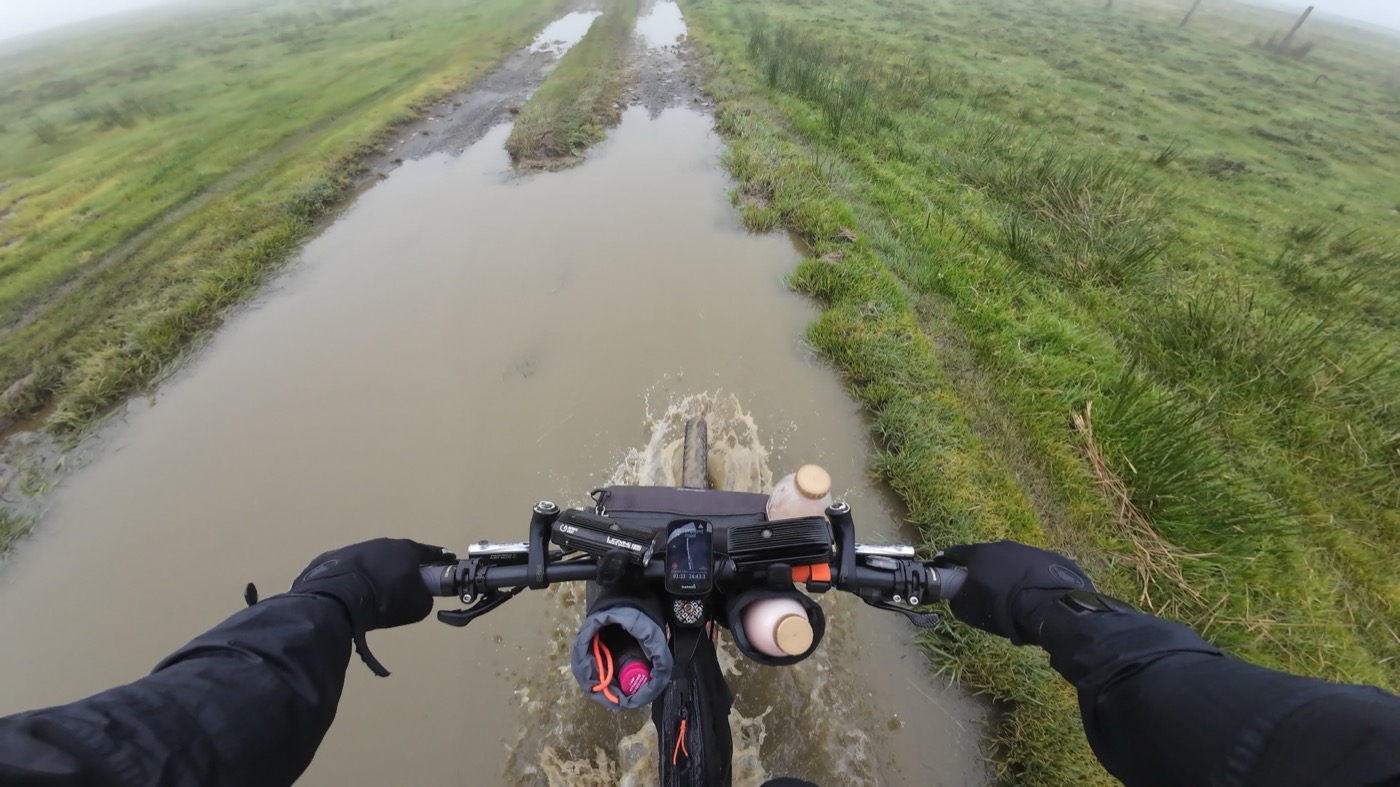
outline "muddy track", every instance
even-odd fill
[[[559,56],[536,50],[531,46],[512,53],[487,77],[426,107],[423,116],[388,133],[384,151],[369,158],[356,186],[362,189],[379,180],[405,161],[417,160],[438,153],[460,154],[500,123],[509,121],[558,64]],[[689,42],[682,40],[662,47],[650,46],[641,35],[634,35],[623,64],[627,77],[623,98],[624,106],[645,106],[653,118],[667,108],[687,107],[709,111],[714,103],[703,93]],[[653,4],[648,2],[643,5],[643,13]]]
[[[451,94],[426,107],[423,117],[389,131],[384,151],[365,160],[366,170],[360,177],[359,185],[363,186],[381,179],[404,161],[420,159],[436,153],[459,154],[483,137],[489,129],[511,117],[540,85],[558,62],[557,55],[527,47],[510,54],[494,71],[468,88]]]
[[[559,62],[559,55],[530,45],[510,54],[486,77],[425,107],[421,117],[386,132],[383,152],[367,157],[355,182],[355,191],[364,191],[402,163],[439,153],[460,154],[500,123],[508,122]],[[622,97],[625,106],[644,106],[653,118],[668,108],[689,108],[709,112],[714,103],[703,93],[691,47],[683,38],[660,47],[639,34],[633,37],[623,64],[627,78]],[[36,422],[32,418],[21,425],[0,421],[0,441],[6,449],[0,455],[0,507],[25,516],[35,516],[39,507],[25,488],[31,485],[45,486],[54,477],[66,452],[61,446],[29,429]],[[74,291],[97,274],[132,257],[154,237],[219,196],[239,187],[271,162],[290,153],[332,121],[303,130],[214,183],[181,206],[161,216],[107,254],[100,263],[62,284],[56,295]],[[0,338],[39,318],[58,299],[51,295],[7,326],[0,326]],[[654,5],[647,1],[641,10],[645,13]]]
[[[713,109],[713,103],[701,88],[699,70],[694,64],[693,50],[689,42],[685,40],[659,47],[649,45],[643,37],[639,35],[634,37],[626,62],[627,86],[623,95],[627,106],[644,106],[653,118],[667,108],[686,107],[707,111]]]

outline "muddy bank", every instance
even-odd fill
[[[598,13],[591,3],[582,3],[543,30],[530,45],[514,52],[484,78],[425,107],[420,118],[387,132],[382,151],[368,158],[357,185],[362,186],[383,178],[392,170],[406,161],[416,160],[438,153],[460,154],[478,141],[493,127],[512,118],[557,66],[561,57],[584,36]]]
[[[420,159],[436,153],[459,154],[483,137],[490,128],[509,119],[539,86],[558,61],[558,54],[526,48],[512,54],[493,72],[470,88],[451,94],[428,106],[419,119],[395,129],[388,136],[383,151],[368,158],[360,183],[381,179],[402,162]]]

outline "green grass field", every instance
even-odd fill
[[[1293,43],[1313,45],[1301,60],[1278,56],[1255,44],[1288,29],[1291,17],[1245,6],[1207,3],[1186,28],[1178,25],[1190,3],[993,0],[798,0],[760,5],[729,0],[689,0],[684,6],[731,149],[726,162],[740,184],[731,196],[753,229],[789,228],[811,247],[794,280],[827,306],[808,337],[846,372],[885,443],[876,468],[904,498],[932,545],[1007,537],[1070,551],[1111,593],[1184,622],[1242,658],[1296,672],[1400,688],[1400,425],[1399,182],[1400,119],[1390,98],[1400,86],[1400,40],[1312,20]],[[1010,708],[995,734],[1004,775],[1017,783],[1056,785],[1107,782],[1082,740],[1073,696],[1038,655],[953,627],[927,642],[941,667]]]
[[[324,213],[339,204],[364,156],[375,150],[384,130],[415,115],[417,107],[484,74],[561,12],[562,0],[481,0],[469,4],[440,0],[377,3],[322,0],[291,5],[255,2],[191,4],[0,45],[0,390],[0,415],[21,417],[52,409],[51,425],[60,430],[81,429],[121,397],[149,382],[217,322],[223,309],[247,296],[270,268],[294,251]]]
[[[582,151],[604,138],[606,131],[620,120],[621,94],[626,77],[624,63],[628,45],[633,37],[638,11],[638,0],[609,0],[582,40],[567,52],[542,85],[521,109],[506,144],[513,161],[523,169],[558,168],[580,163]]]

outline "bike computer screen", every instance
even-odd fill
[[[698,596],[707,594],[712,590],[713,548],[712,541],[713,525],[706,520],[694,519],[673,520],[668,526],[665,555],[666,567],[664,586],[668,593],[679,596]]]

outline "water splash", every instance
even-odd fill
[[[653,412],[649,395],[646,416],[649,437],[643,448],[629,450],[607,482],[611,485],[648,485],[679,486],[685,424],[689,418],[704,415],[709,431],[708,475],[711,487],[733,491],[766,492],[772,488],[772,474],[768,467],[769,452],[759,437],[758,427],[733,394],[703,392],[668,401],[659,413]]]
[[[859,642],[849,633],[857,601],[829,594],[817,597],[828,617],[827,633],[821,647],[803,663],[785,669],[763,667],[743,657],[723,633],[718,646],[719,663],[736,697],[729,723],[733,740],[733,783],[738,787],[757,787],[773,775],[796,775],[841,784],[877,784],[880,769],[874,752],[883,717],[852,668],[860,663]],[[553,644],[545,658],[546,668],[527,668],[507,677],[522,687],[516,692],[527,715],[516,740],[510,745],[506,782],[533,787],[657,786],[657,738],[647,708],[618,713],[581,698],[568,666],[568,652],[585,609],[585,585],[575,583],[548,589],[555,602],[547,605]],[[655,412],[648,397],[645,445],[627,452],[609,479],[610,484],[674,485],[679,476],[685,421],[694,415],[705,415],[710,435],[709,473],[713,487],[762,493],[772,487],[767,452],[753,418],[732,394],[706,392],[669,399]],[[864,727],[851,724],[851,719],[866,719]]]

